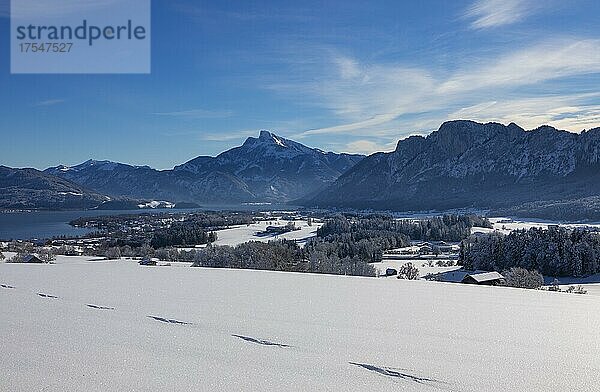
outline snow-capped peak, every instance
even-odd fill
[[[259,136],[258,140],[263,142],[270,143],[283,147],[288,147],[285,142],[285,139],[281,138],[274,134],[266,130],[261,130]]]
[[[272,137],[275,143],[280,146],[283,147],[287,147],[284,142],[280,139],[273,135],[272,136]]]

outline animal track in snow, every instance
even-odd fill
[[[50,298],[57,299],[58,297],[53,295],[41,293],[37,293],[38,296],[45,298]]]
[[[190,325],[193,323],[187,322],[185,322],[173,319],[169,319],[157,316],[146,316],[153,319],[159,321],[167,323],[176,324]]]
[[[102,310],[114,310],[114,308],[113,307],[109,307],[97,305],[91,304],[86,304],[86,306],[92,308]]]
[[[233,337],[236,337],[245,341],[268,346],[288,347],[292,347],[292,346],[285,344],[277,343],[266,340],[258,339],[250,337],[240,335],[232,334]]]
[[[391,377],[398,378],[406,380],[415,382],[420,384],[424,384],[439,383],[440,381],[433,379],[422,377],[417,376],[406,373],[399,371],[402,369],[397,369],[385,367],[378,367],[373,365],[353,362],[348,362],[351,364],[386,376]]]

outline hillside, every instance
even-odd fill
[[[111,199],[106,196],[86,189],[70,181],[33,169],[16,169],[0,166],[0,209],[82,209],[93,208]]]
[[[419,210],[473,207],[484,208],[513,206],[528,202],[544,200],[568,200],[597,195],[600,191],[600,127],[578,134],[559,130],[546,126],[528,132],[515,124],[505,125],[494,123],[482,124],[470,121],[452,121],[443,124],[440,129],[426,137],[415,136],[399,141],[396,150],[390,153],[376,153],[366,158],[339,178],[335,183],[314,197],[303,200],[306,205],[404,210]]]

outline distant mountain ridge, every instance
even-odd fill
[[[496,123],[483,124],[470,121],[459,120],[444,123],[439,129],[426,137],[412,136],[398,142],[396,150],[390,153],[376,153],[366,158],[336,180],[333,184],[314,196],[301,201],[306,205],[400,210],[398,211],[461,208],[469,207],[484,208],[511,206],[534,201],[576,199],[600,194],[600,127],[577,134],[544,126],[528,132],[513,123],[506,126]]]
[[[134,206],[157,200],[214,205],[266,202],[279,203],[291,202],[307,206],[408,211],[466,208],[491,209],[497,211],[516,211],[522,215],[529,209],[551,217],[563,216],[588,218],[591,213],[597,214],[598,206],[583,211],[581,206],[597,201],[600,194],[600,127],[577,134],[544,126],[528,132],[514,123],[507,125],[459,120],[446,122],[436,131],[427,136],[413,136],[399,141],[394,152],[366,156],[325,152],[262,130],[258,138],[250,137],[241,146],[230,149],[214,157],[200,156],[169,170],[156,170],[146,166],[135,166],[107,161],[90,160],[72,167],[58,166],[40,172],[34,169],[12,169],[4,167],[0,171],[0,208],[88,208],[117,205]]]
[[[243,145],[226,151],[215,157],[200,156],[170,170],[156,170],[146,166],[134,166],[106,161],[88,161],[72,167],[61,166],[45,169],[46,173],[60,177],[105,194],[125,197],[211,204],[234,204],[246,202],[286,202],[314,194],[333,182],[342,174],[361,160],[365,156],[354,154],[339,154],[322,151],[276,135],[267,131],[261,131],[258,138],[249,137]]]
[[[0,165],[0,209],[58,209],[71,208],[84,209],[93,208],[111,199],[106,196],[86,189],[70,181],[33,169],[15,169]]]

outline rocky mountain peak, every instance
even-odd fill
[[[266,130],[261,130],[259,134],[258,138],[250,137],[244,142],[243,146],[247,147],[264,146],[272,146],[287,147],[292,144],[294,144],[290,141],[271,132]]]
[[[273,135],[270,131],[266,130],[261,130],[259,134],[259,135],[258,139],[262,141],[268,141],[272,140]]]
[[[158,171],[147,167],[140,167],[104,161],[88,161],[64,171],[59,168],[48,168],[47,172],[84,185],[90,189],[99,190],[110,195],[174,201],[188,201],[200,203],[233,203],[255,201],[285,201],[295,199],[310,193],[314,193],[333,181],[364,157],[358,155],[327,153],[279,136],[267,130],[262,130],[257,137],[249,137],[242,145],[223,152],[214,157],[200,156],[175,167],[171,170]]]

